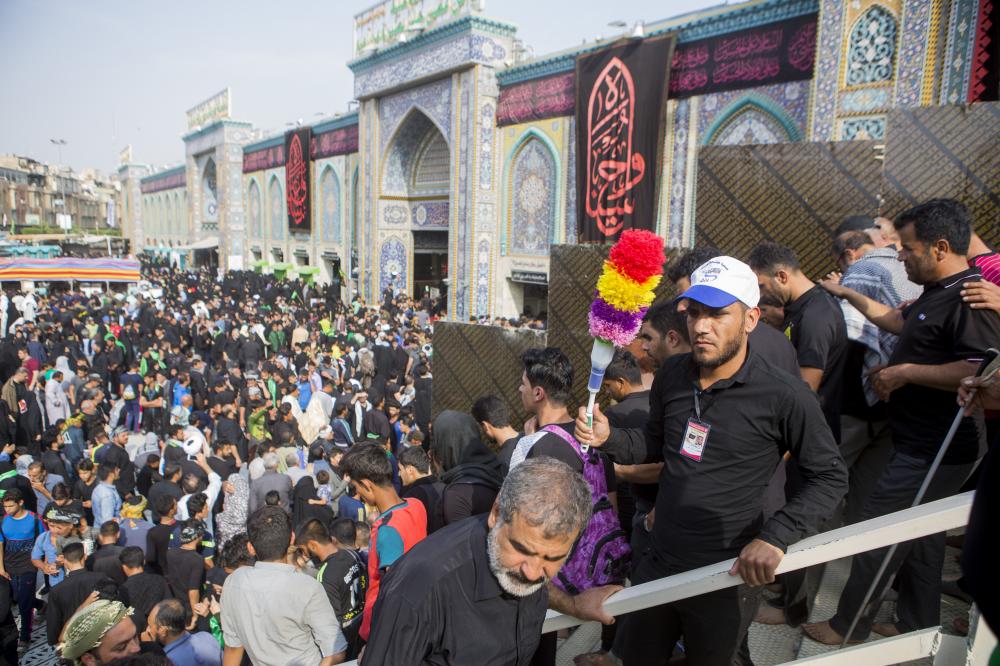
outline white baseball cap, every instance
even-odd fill
[[[739,301],[752,308],[757,306],[760,298],[760,292],[756,275],[748,265],[734,258],[727,256],[718,256],[699,266],[691,275],[691,286],[679,297],[693,300],[713,308],[722,308]]]

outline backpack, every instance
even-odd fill
[[[531,435],[524,437],[519,441],[511,457],[510,470],[523,462],[536,442],[546,433],[554,434],[571,446],[582,459],[584,478],[590,488],[593,506],[591,519],[579,536],[562,568],[553,583],[568,594],[575,595],[585,590],[609,584],[621,584],[628,575],[631,561],[631,549],[625,533],[620,525],[617,513],[609,500],[604,465],[594,449],[584,453],[578,442],[561,428],[555,425],[548,425]]]

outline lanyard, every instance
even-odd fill
[[[701,413],[700,396],[701,392],[699,389],[695,388],[693,392],[694,398],[694,405],[696,417],[698,421],[701,421]]]

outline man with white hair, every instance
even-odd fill
[[[393,575],[384,579],[364,656],[365,662],[403,666],[435,662],[529,664],[538,644],[549,600],[547,585],[558,573],[591,515],[591,491],[581,475],[560,460],[543,456],[528,459],[509,473],[489,515],[477,516],[449,525],[416,544],[392,569]],[[602,610],[602,603],[617,587],[595,588],[570,598],[573,607],[561,609],[585,620],[612,621]]]
[[[281,501],[281,505],[287,512],[291,511],[289,498],[292,488],[292,481],[288,476],[279,472],[279,456],[271,451],[263,456],[263,462],[265,470],[263,475],[252,482],[249,503],[249,512],[253,513],[257,508],[264,506],[267,493],[273,490],[278,492]]]

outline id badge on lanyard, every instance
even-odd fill
[[[699,391],[695,390],[694,399],[696,416],[688,419],[679,452],[683,456],[698,462],[702,460],[708,441],[711,426],[701,420],[701,413],[699,395]]]

